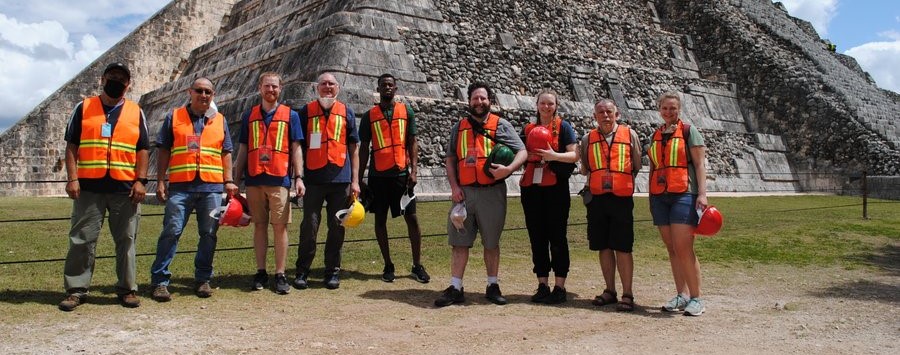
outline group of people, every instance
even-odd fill
[[[359,129],[352,109],[336,98],[341,87],[332,73],[319,74],[316,85],[318,98],[294,110],[279,102],[283,81],[277,72],[261,73],[258,84],[260,102],[242,115],[236,155],[226,119],[214,106],[215,85],[209,78],[197,77],[187,90],[190,102],[167,113],[157,136],[157,199],[166,203],[163,223],[150,273],[153,300],[170,301],[171,264],[190,215],[196,213],[199,238],[195,257],[194,292],[201,298],[210,297],[218,224],[215,212],[244,187],[252,224],[256,269],[251,288],[258,291],[268,286],[267,257],[271,224],[274,244],[274,291],[280,294],[308,287],[320,222],[327,220],[323,284],[328,289],[339,288],[344,228],[333,215],[364,193],[373,202],[366,208],[375,214],[375,233],[384,262],[382,281],[394,282],[396,270],[390,255],[386,223],[389,210],[393,218],[404,216],[412,250],[412,278],[424,284],[431,280],[421,261],[421,234],[412,191],[417,181],[417,125],[412,107],[394,100],[398,87],[396,79],[387,73],[376,80],[380,101],[360,117]],[[633,204],[634,178],[641,167],[641,146],[636,132],[617,122],[620,116],[613,100],[601,100],[593,111],[598,126],[579,139],[570,123],[560,117],[558,95],[549,89],[537,94],[537,118],[520,132],[490,109],[494,96],[488,84],[476,83],[468,87],[468,113],[451,128],[445,161],[452,200],[464,208],[465,219],[457,223],[448,216],[447,229],[451,249],[450,284],[433,303],[439,307],[464,302],[463,277],[471,248],[480,232],[487,277],[485,297],[496,305],[508,303],[499,288],[500,241],[507,209],[506,178],[522,167],[521,195],[538,287],[531,301],[553,305],[567,301],[565,283],[570,264],[566,227],[570,208],[569,179],[580,160],[582,174],[589,175],[582,194],[587,208],[589,248],[598,252],[606,289],[592,301],[597,307],[615,303],[620,311],[634,310],[632,287]],[[64,276],[66,297],[58,307],[69,312],[85,302],[93,273],[96,242],[106,215],[115,245],[118,301],[125,307],[139,307],[135,277],[135,240],[148,178],[150,138],[144,115],[138,104],[123,98],[131,84],[131,71],[121,62],[107,65],[101,78],[102,92],[77,104],[69,120],[65,137],[66,192],[74,201]],[[706,206],[703,139],[696,128],[681,122],[679,95],[667,92],[659,100],[660,113],[665,122],[656,132],[647,152],[650,159],[650,205],[653,219],[667,248],[678,293],[662,310],[702,315],[699,264],[693,250],[693,227],[698,223],[695,208]],[[295,277],[290,283],[285,275],[288,246],[287,224],[291,223],[291,194],[303,199],[303,209]],[[492,151],[505,147],[515,153],[510,162],[502,165],[490,159]],[[617,296],[615,278],[617,268],[623,285],[621,299]],[[537,131],[548,137],[536,144]],[[549,283],[550,271],[555,275],[552,290]]]

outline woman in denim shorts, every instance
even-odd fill
[[[699,262],[694,251],[694,229],[698,222],[697,209],[705,207],[708,203],[706,194],[705,151],[705,143],[697,128],[683,122],[679,117],[681,106],[680,96],[675,93],[669,92],[661,95],[658,102],[660,115],[665,122],[654,134],[648,153],[651,163],[650,177],[648,182],[650,193],[650,207],[654,225],[656,225],[667,248],[677,293],[661,310],[668,312],[684,311],[685,315],[700,316],[705,310],[700,291],[701,277]]]

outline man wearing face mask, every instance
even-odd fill
[[[220,207],[223,189],[229,198],[238,192],[238,187],[232,180],[232,153],[233,147],[227,123],[223,115],[211,107],[215,91],[212,83],[207,77],[196,78],[187,90],[190,100],[187,105],[179,107],[168,113],[159,131],[157,141],[157,199],[166,203],[163,228],[157,243],[156,257],[151,267],[152,299],[161,302],[169,301],[172,297],[167,288],[171,278],[169,267],[175,256],[179,240],[192,211],[196,210],[199,237],[195,259],[195,294],[203,299],[212,295],[210,280],[213,274],[213,258],[217,240],[218,223],[211,213]],[[165,183],[167,170],[169,183],[168,189]]]
[[[328,230],[324,253],[325,272],[324,277],[325,288],[336,289],[340,284],[339,274],[341,263],[341,251],[345,234],[345,228],[339,224],[334,216],[341,209],[346,207],[348,198],[358,196],[360,189],[358,181],[359,161],[358,157],[359,141],[356,120],[352,109],[336,99],[340,87],[334,75],[326,72],[320,75],[317,80],[317,92],[319,97],[299,109],[298,113],[306,134],[304,147],[305,165],[303,180],[309,187],[303,198],[303,218],[300,229],[298,256],[296,264],[297,275],[292,285],[300,290],[308,287],[307,279],[316,250],[316,238],[321,220],[327,221]],[[321,208],[327,201],[326,216],[322,217]]]
[[[457,203],[465,201],[467,216],[463,228],[458,230],[448,218],[447,226],[449,243],[452,247],[451,266],[451,284],[434,303],[438,308],[465,301],[462,281],[469,255],[469,249],[473,246],[477,232],[481,234],[487,278],[486,299],[495,304],[502,305],[507,303],[500,290],[498,280],[500,254],[499,241],[505,222],[507,203],[507,189],[504,179],[520,167],[527,160],[527,152],[521,139],[511,124],[506,120],[490,112],[492,89],[485,83],[475,83],[468,86],[469,106],[469,116],[461,118],[452,128],[446,149],[445,163],[452,200]],[[516,153],[510,165],[491,164],[489,176],[483,169],[491,150],[501,143]]]
[[[131,71],[124,63],[112,63],[105,68],[101,80],[103,91],[99,96],[88,97],[76,106],[68,122],[65,138],[67,143],[65,157],[68,180],[65,190],[70,198],[74,200],[69,237],[69,246],[64,269],[64,285],[67,296],[58,306],[60,310],[71,311],[86,301],[94,268],[96,243],[105,217],[109,212],[108,225],[115,244],[117,281],[116,290],[118,301],[125,307],[134,308],[140,305],[135,278],[135,242],[140,216],[140,203],[144,198],[147,178],[149,139],[143,111],[136,103],[123,97],[131,83]]]

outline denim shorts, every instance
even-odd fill
[[[649,200],[650,209],[654,225],[659,226],[675,224],[687,224],[692,226],[696,226],[699,219],[695,206],[697,196],[689,193],[675,194],[664,193],[659,195],[650,195]]]

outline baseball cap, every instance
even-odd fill
[[[108,64],[103,73],[104,75],[112,70],[118,69],[122,70],[127,74],[129,79],[131,78],[131,74],[129,69],[124,63],[120,62],[115,62],[110,64]]]

